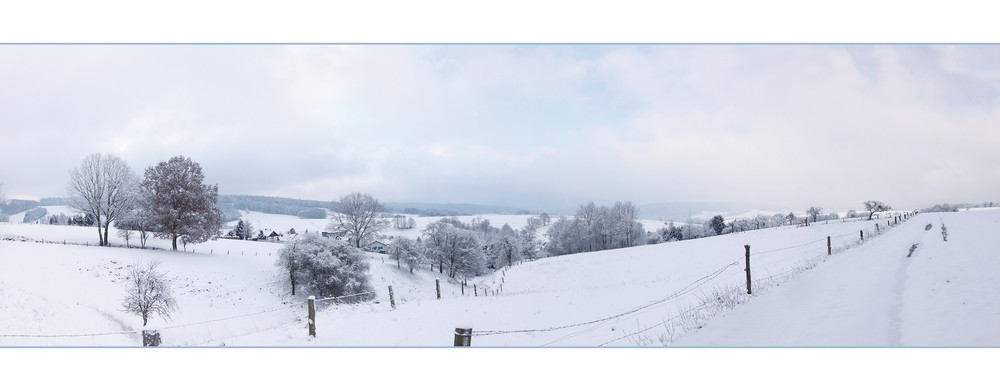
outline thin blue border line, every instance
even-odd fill
[[[430,46],[434,45],[455,46],[508,46],[512,45],[527,46],[673,46],[691,46],[700,45],[717,46],[721,45],[738,46],[770,46],[779,45],[802,46],[871,46],[880,45],[903,46],[944,45],[998,45],[1000,42],[987,42],[983,43],[969,42],[875,42],[871,43],[857,42],[829,42],[825,43],[817,42],[806,43],[798,42],[761,42],[757,43],[721,42],[698,43],[694,42],[661,42],[657,43],[641,42],[619,42],[603,43],[589,42],[585,43],[559,42],[524,43],[512,42],[494,42],[478,43],[448,42],[436,43],[404,42],[389,43],[385,42],[368,43],[356,42],[210,42],[73,42],[0,42],[4,46],[20,46],[37,45],[44,46],[67,45],[101,45],[130,46],[151,45],[174,46],[192,45],[196,46],[215,45],[229,45],[242,46],[255,45],[262,46],[285,45],[305,45],[328,46],[336,45],[355,46],[372,46],[407,45]]]
[[[154,347],[132,346],[98,346],[0,346],[0,350],[5,349],[402,349],[452,349],[463,350],[467,348],[480,349],[593,349],[601,350],[608,349],[680,349],[684,350],[695,349],[1000,349],[1000,346],[648,346],[620,346],[608,347],[586,346],[473,346],[465,347],[443,346],[300,346],[296,345],[292,346],[164,346]]]

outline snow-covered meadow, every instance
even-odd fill
[[[96,237],[95,228],[10,223],[0,225],[0,340],[1,346],[141,346],[140,318],[120,311],[124,288],[123,274],[137,260],[160,260],[162,269],[173,277],[179,309],[169,321],[154,317],[149,328],[160,330],[164,346],[451,346],[455,327],[472,327],[474,346],[1000,346],[1000,336],[993,327],[1000,322],[1000,307],[993,299],[1000,291],[993,280],[998,267],[985,239],[1000,231],[1000,210],[973,210],[969,212],[920,214],[887,230],[890,213],[869,221],[832,221],[804,227],[789,226],[693,240],[540,259],[469,280],[466,288],[429,268],[410,273],[383,254],[370,254],[371,282],[378,296],[375,302],[347,305],[323,301],[317,316],[317,337],[307,336],[305,296],[291,296],[284,274],[274,264],[279,243],[221,240],[187,246],[187,252],[82,246]],[[326,222],[252,212],[246,216],[259,228],[280,231],[322,230]],[[750,244],[753,295],[746,295],[745,244]],[[495,226],[526,221],[527,216],[484,216]],[[414,237],[423,225],[438,218],[419,218],[417,228],[394,233]],[[168,242],[151,238],[150,246],[167,249]],[[388,288],[393,286],[397,308],[389,305]],[[440,279],[443,298],[436,299],[434,282]],[[834,256],[827,256],[826,236],[831,236]],[[941,224],[948,225],[948,242],[941,237]],[[115,236],[111,245],[125,244]]]

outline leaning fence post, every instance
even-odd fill
[[[478,285],[474,284],[474,295],[477,296],[478,296],[478,291],[477,286]]]
[[[435,281],[436,287],[437,299],[440,300],[441,298],[440,282],[439,279],[436,279]]]
[[[308,331],[310,336],[314,337],[316,336],[315,323],[315,296],[308,296]]]
[[[156,330],[142,330],[143,342],[143,347],[156,347],[160,345],[160,333]]]
[[[862,230],[860,230],[860,237],[863,242],[864,239],[864,231]]]
[[[747,294],[751,294],[751,281],[750,258],[750,245],[745,245],[746,270],[747,284],[746,282],[747,290]]]
[[[389,287],[388,285],[389,297],[392,310],[396,308],[396,304],[394,298],[393,290],[391,284]]]
[[[455,328],[454,346],[459,347],[464,347],[471,346],[472,328]]]
[[[831,237],[829,236],[827,237],[828,255],[832,255]]]

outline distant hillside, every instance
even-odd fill
[[[403,202],[401,203],[384,203],[388,212],[395,213],[414,214],[424,216],[453,216],[483,214],[532,214],[532,212],[522,208],[469,204],[456,204],[422,203]]]
[[[245,195],[220,195],[218,199],[217,205],[223,212],[223,221],[232,221],[240,218],[239,210],[255,211],[264,213],[290,215],[297,216],[301,213],[308,210],[318,208],[330,208],[330,202],[326,201],[320,201],[304,200],[276,197]]]
[[[669,220],[682,221],[690,217],[698,218],[701,215],[712,215],[719,214],[725,216],[736,215],[748,212],[755,209],[764,210],[783,210],[784,208],[771,205],[765,205],[745,203],[703,202],[676,202],[672,203],[661,203],[641,205],[638,206],[642,219],[659,220]]]
[[[244,195],[220,195],[216,206],[223,211],[224,221],[232,221],[240,218],[239,210],[246,210],[272,214],[278,214],[299,216],[308,211],[319,208],[326,209],[331,207],[332,202],[326,201],[303,200],[279,197]],[[424,216],[453,216],[483,214],[531,214],[527,210],[509,207],[468,204],[416,203],[404,202],[400,203],[384,203],[387,213],[414,214]]]

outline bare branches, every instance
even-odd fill
[[[134,207],[138,193],[138,178],[126,162],[115,156],[107,154],[93,154],[84,158],[81,164],[70,172],[70,180],[68,185],[69,197],[66,204],[79,212],[93,215],[98,221],[99,245],[108,246],[108,229],[114,220],[129,211]]]
[[[143,320],[143,326],[146,326],[150,317],[156,315],[167,320],[171,319],[170,314],[178,308],[169,285],[170,281],[164,273],[157,270],[160,262],[154,261],[147,263],[139,261],[131,269],[128,276],[129,281],[128,290],[123,301],[124,311],[141,316]]]
[[[381,231],[389,226],[389,222],[381,217],[383,206],[371,194],[354,192],[340,198],[339,202],[333,203],[332,208],[334,212],[329,225],[330,229],[344,232],[356,248],[360,248],[362,244],[375,240]]]

